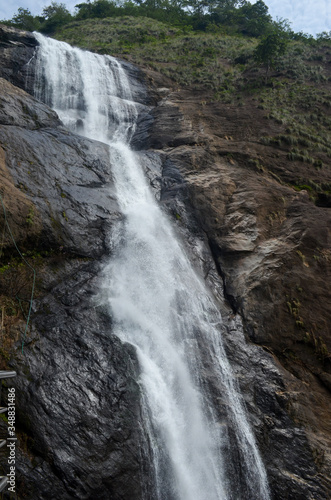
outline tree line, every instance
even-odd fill
[[[228,34],[236,34],[254,37],[263,37],[274,31],[281,32],[291,39],[313,40],[313,36],[302,33],[294,33],[286,20],[273,21],[268,11],[268,7],[262,0],[252,3],[246,0],[129,0],[125,1],[117,0],[89,0],[76,5],[74,15],[69,11],[64,3],[52,1],[50,5],[44,8],[40,15],[33,16],[29,9],[20,7],[12,19],[1,21],[2,23],[30,31],[36,30],[46,34],[54,34],[58,28],[73,21],[95,18],[120,17],[124,16],[149,17],[160,21],[169,23],[187,30],[214,32],[222,32]],[[323,39],[330,39],[331,32],[320,34]]]
[[[70,22],[96,18],[110,18],[127,16],[140,17],[148,17],[181,28],[185,33],[194,31],[260,38],[255,53],[255,59],[266,67],[266,80],[268,77],[269,71],[286,51],[288,43],[292,40],[300,40],[310,44],[315,44],[321,42],[331,42],[331,32],[324,32],[315,37],[301,32],[296,33],[291,30],[289,21],[282,19],[274,21],[269,14],[267,5],[262,0],[258,0],[253,4],[246,0],[92,0],[87,1],[76,5],[74,15],[69,11],[64,3],[52,1],[50,5],[45,7],[40,15],[33,16],[29,9],[20,7],[12,19],[0,21],[5,24],[29,31],[39,31],[45,34],[52,35],[59,29]]]

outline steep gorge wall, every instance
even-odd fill
[[[180,222],[184,205],[194,214],[207,239],[219,273],[223,280],[225,294],[235,313],[239,312],[243,320],[246,335],[253,343],[261,345],[281,363],[284,387],[278,394],[285,402],[286,410],[292,421],[307,434],[320,473],[319,480],[330,491],[330,398],[330,325],[331,297],[329,284],[330,276],[330,245],[331,215],[328,206],[317,206],[306,191],[298,192],[284,183],[274,172],[286,172],[289,168],[289,178],[294,167],[275,150],[258,144],[257,138],[262,135],[276,135],[273,126],[255,108],[239,109],[232,105],[208,101],[208,95],[178,89],[174,90],[163,88],[160,92],[163,98],[154,111],[155,120],[149,136],[149,146],[164,150],[164,173],[167,177],[167,187],[164,191],[164,202],[169,203],[167,193],[171,192],[172,209]],[[157,74],[147,72],[153,87],[170,82],[159,81]],[[300,178],[300,168],[305,169],[304,165],[297,164],[293,174]],[[292,498],[290,492],[288,497],[282,493],[278,498]],[[326,181],[330,173],[327,165],[325,175]]]
[[[111,228],[120,216],[112,190],[111,167],[106,146],[68,133],[51,110],[17,88],[1,79],[1,166],[5,180],[1,190],[18,243],[25,247],[50,252],[38,264],[40,282],[33,320],[23,356],[17,343],[10,364],[20,373],[17,379],[19,422],[23,446],[20,458],[21,486],[30,498],[141,498],[144,489],[151,491],[152,476],[144,450],[144,435],[140,428],[138,370],[134,352],[108,334],[110,318],[95,302],[103,260],[111,251]],[[201,98],[160,88],[162,81],[150,81],[156,105],[149,115],[141,116],[139,129],[133,143],[136,148],[150,148],[143,162],[160,201],[174,218],[183,238],[204,240],[209,246],[224,283],[219,282],[211,256],[205,253],[205,274],[210,286],[222,286],[235,312],[239,311],[244,321],[246,335],[254,342],[264,345],[266,350],[244,342],[244,333],[237,337],[233,325],[240,320],[227,309],[227,351],[235,369],[268,471],[274,498],[327,499],[331,490],[328,480],[330,468],[330,406],[328,363],[319,359],[312,346],[302,341],[295,316],[288,311],[287,301],[295,308],[298,293],[306,293],[299,301],[313,307],[316,324],[325,323],[327,343],[328,314],[320,303],[329,301],[325,280],[328,219],[323,208],[313,206],[305,194],[298,194],[263,173],[248,159],[261,158],[262,153],[247,141],[236,141],[234,131],[229,138],[226,123],[220,131],[223,110],[215,104],[201,112]],[[2,76],[20,86],[32,72],[26,72],[25,63],[34,55],[31,35],[2,31]],[[319,249],[320,260],[312,267],[313,258],[305,251],[308,267],[297,252],[307,240],[312,250]],[[33,224],[27,222],[33,206]],[[285,356],[288,349],[296,355]],[[6,245],[9,250],[12,244],[8,238]],[[212,120],[218,116],[217,128]],[[233,160],[240,154],[243,161]],[[214,383],[215,401],[218,388]]]

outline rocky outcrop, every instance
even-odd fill
[[[23,449],[17,461],[18,493],[26,498],[140,498],[149,486],[149,465],[144,453],[144,435],[140,423],[140,391],[137,383],[138,369],[134,351],[112,336],[110,315],[97,303],[104,258],[110,251],[112,225],[121,217],[114,197],[108,146],[72,134],[63,128],[56,114],[23,91],[0,79],[1,91],[0,133],[1,153],[1,194],[14,240],[38,274],[32,323],[21,354],[24,323],[17,315],[16,324],[6,330],[7,348],[14,330],[19,338],[9,365],[19,373],[15,381],[17,404],[17,424],[19,440]],[[32,282],[32,274],[16,252],[12,238],[7,230],[3,240],[5,254],[9,260],[7,268],[3,269],[0,282],[2,301],[9,293],[8,280],[20,280],[23,274],[26,279],[25,288],[30,289]],[[2,235],[5,227],[2,217]]]
[[[30,32],[18,30],[14,28],[3,25],[0,25],[0,44],[1,58],[0,76],[4,78],[20,88],[27,88],[31,91],[33,84],[31,78],[33,72],[30,72],[29,64],[33,57],[37,43],[34,35]]]
[[[5,103],[2,109],[3,113],[0,134],[1,145],[6,154],[6,167],[11,175],[14,186],[27,196],[33,198],[34,208],[31,209],[31,227],[37,219],[41,225],[38,245],[42,248],[51,248],[61,246],[66,251],[83,256],[100,256],[106,252],[108,241],[106,235],[110,230],[110,225],[119,216],[116,202],[114,197],[109,162],[109,152],[106,146],[71,134],[61,126],[56,114],[30,96],[2,80],[2,99]],[[4,198],[6,202],[6,192]]]
[[[301,172],[287,169],[287,157],[258,143],[259,134],[275,133],[274,125],[262,119],[252,122],[251,117],[260,111],[242,110],[212,102],[208,105],[201,93],[195,96],[188,91],[167,92],[161,88],[159,105],[153,113],[155,120],[149,136],[149,145],[163,151],[163,179],[161,199],[175,216],[178,224],[188,224],[194,218],[206,237],[224,287],[224,293],[235,314],[239,313],[243,320],[246,337],[271,353],[281,375],[273,388],[265,386],[274,378],[270,372],[255,387],[254,403],[262,412],[265,426],[260,427],[261,448],[265,450],[265,460],[269,464],[275,498],[328,498],[331,490],[329,479],[331,467],[330,454],[331,429],[329,418],[331,408],[330,387],[330,324],[331,296],[326,277],[330,275],[330,238],[331,216],[327,207],[318,206],[306,191],[297,192],[285,183]],[[258,374],[257,366],[264,363],[255,350],[242,373],[245,356],[230,335],[228,343],[230,359],[237,358],[243,391],[247,395],[250,373]],[[328,181],[329,170],[320,173],[323,182]],[[257,415],[251,400],[250,411]],[[307,167],[298,162],[297,169]],[[291,450],[285,445],[291,441]]]
[[[24,496],[30,498],[101,499],[141,498],[148,487],[149,468],[147,458],[144,454],[144,436],[140,426],[140,391],[136,381],[138,373],[135,352],[111,335],[111,321],[108,314],[97,306],[96,294],[100,279],[100,266],[90,262],[83,263],[75,260],[65,265],[65,270],[59,266],[57,272],[62,277],[48,283],[49,291],[36,306],[33,328],[27,339],[23,356],[13,364],[19,374],[15,383],[19,407],[18,420],[20,431],[29,436],[29,453],[34,455],[32,465],[24,454],[19,462],[20,487],[25,489]]]

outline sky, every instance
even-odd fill
[[[315,35],[324,31],[331,32],[331,4],[330,0],[264,0],[269,9],[269,12],[273,19],[279,18],[288,19],[291,24],[291,29],[296,32],[302,31],[310,34]]]
[[[296,32],[302,31],[313,35],[325,31],[331,31],[331,0],[263,0],[269,8],[269,12],[275,21],[277,17],[290,20],[292,30]],[[44,7],[50,5],[52,0],[0,0],[0,19],[11,19],[20,6],[30,10],[33,15],[40,15]],[[71,12],[74,13],[74,6],[79,3],[86,0],[58,0],[58,3],[64,3]]]

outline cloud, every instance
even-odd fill
[[[264,0],[269,8],[269,12],[274,20],[277,17],[287,19],[291,22],[291,28],[295,31],[301,31],[315,35],[317,33],[331,30],[331,0]],[[51,4],[51,0],[16,0],[4,1],[0,8],[0,19],[11,19],[20,6],[30,10],[33,15],[40,15],[44,7]],[[80,2],[77,0],[58,0],[58,3],[64,3],[73,14],[75,5]],[[251,0],[253,4],[255,0]]]
[[[315,35],[317,33],[331,30],[331,4],[329,0],[290,0],[266,0],[265,2],[269,8],[269,12],[274,20],[277,17],[287,19],[291,22],[291,27],[293,31],[297,32],[301,31]]]
[[[40,15],[45,7],[50,5],[52,2],[52,0],[12,0],[6,4],[5,0],[0,7],[0,19],[4,20],[7,19],[12,19],[13,15],[17,13],[18,8],[21,7],[25,9],[29,9],[33,15]],[[75,5],[80,2],[77,0],[71,0],[67,1],[63,0],[56,0],[56,3],[64,3],[70,12],[71,11],[73,14]]]

